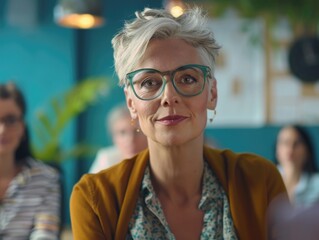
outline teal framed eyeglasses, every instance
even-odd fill
[[[188,97],[192,97],[201,94],[204,90],[207,77],[211,77],[211,69],[207,66],[195,64],[188,64],[171,71],[162,72],[155,69],[149,68],[145,68],[136,70],[127,74],[126,77],[127,81],[127,86],[131,86],[134,93],[136,97],[142,100],[152,100],[160,96],[163,92],[168,81],[167,76],[169,76],[173,86],[177,93],[183,96]]]

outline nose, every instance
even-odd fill
[[[169,106],[173,104],[178,104],[180,100],[180,96],[174,87],[172,81],[166,80],[166,84],[163,91],[161,103],[164,106]]]

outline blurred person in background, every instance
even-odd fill
[[[126,105],[127,104],[121,104],[112,108],[107,116],[106,121],[106,127],[109,131],[112,137],[114,145],[109,147],[103,148],[98,151],[96,158],[93,163],[89,171],[91,173],[96,173],[113,165],[120,162],[121,160],[133,157],[137,153],[147,148],[147,141],[146,137],[139,129],[139,125],[132,125],[130,113]]]
[[[112,40],[114,51],[115,67],[121,85],[124,89],[127,104],[132,118],[147,137],[148,148],[135,156],[96,174],[85,174],[73,189],[70,202],[71,222],[75,240],[136,239],[222,239],[267,240],[266,211],[271,202],[286,191],[281,177],[275,165],[262,157],[251,154],[237,154],[229,150],[217,150],[204,145],[204,131],[208,120],[207,110],[215,110],[217,103],[217,83],[214,76],[215,62],[219,47],[211,30],[207,25],[207,20],[202,10],[195,7],[176,18],[164,9],[154,9],[146,8],[140,12],[136,12],[136,18],[126,22],[123,28]]]
[[[60,227],[60,204],[61,198],[59,176],[57,171],[32,157],[29,145],[29,138],[25,120],[26,108],[26,104],[23,96],[20,90],[12,83],[0,84],[0,240],[23,239],[44,239],[48,240],[59,239]]]
[[[311,138],[306,129],[298,125],[288,125],[281,128],[278,133],[275,148],[275,161],[278,165],[281,174],[288,192],[289,198],[293,205],[298,206],[309,206],[314,203],[319,203],[319,174],[317,173],[316,158]]]

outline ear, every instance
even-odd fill
[[[218,96],[217,91],[217,82],[215,78],[212,78],[208,85],[209,85],[209,94],[207,104],[207,108],[210,110],[214,110],[216,108],[217,104],[217,100]]]
[[[137,117],[137,113],[134,102],[132,98],[132,92],[130,91],[126,88],[125,87],[124,91],[126,99],[126,102],[132,119],[136,119]]]

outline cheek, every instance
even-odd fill
[[[307,151],[305,147],[300,147],[300,149],[298,149],[297,153],[300,159],[300,161],[305,162],[308,157],[308,155]]]
[[[200,96],[198,97],[198,101],[190,101],[190,109],[194,109],[198,115],[199,114],[201,116],[206,116],[207,118],[207,110],[208,94],[209,93],[205,92],[204,96]]]
[[[199,111],[203,113],[203,112],[207,112],[207,101],[203,101],[197,106],[199,107]]]
[[[142,129],[145,128],[145,124],[146,124],[149,122],[156,112],[158,108],[156,103],[153,104],[153,103],[145,101],[141,102],[138,103],[140,104],[136,104],[136,111],[140,126]]]
[[[24,134],[24,126],[19,126],[19,127],[14,134],[14,136],[16,139],[19,144],[21,140],[23,140],[21,139],[25,137]]]
[[[18,147],[24,136],[24,131],[19,129],[19,131],[17,128],[16,132],[12,133],[12,137],[11,135],[10,140],[11,138],[10,143],[12,150],[14,150],[15,151]]]
[[[116,136],[116,138],[115,136],[113,140],[114,142],[117,146],[122,146],[126,144],[126,141],[125,137],[121,136]]]
[[[286,146],[283,144],[279,144],[278,146],[277,144],[276,150],[277,148],[276,153],[277,157],[280,158],[285,157],[287,154],[288,149],[287,146]]]

